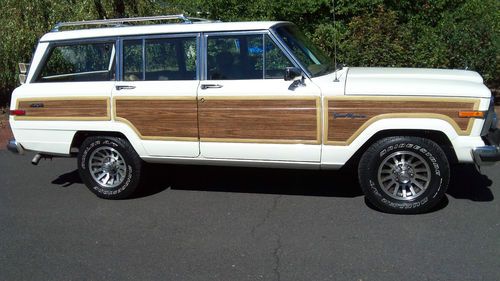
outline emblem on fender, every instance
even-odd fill
[[[334,119],[366,119],[367,117],[367,116],[363,114],[349,113],[339,113],[333,112],[333,114],[332,114]]]

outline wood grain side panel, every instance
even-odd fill
[[[115,112],[116,120],[125,122],[131,125],[143,139],[198,140],[197,107],[196,99],[186,100],[152,99],[115,99]]]
[[[226,99],[222,100],[208,98],[199,102],[200,118],[200,139],[207,141],[234,141],[278,143],[286,142],[299,143],[320,143],[319,128],[319,102],[315,99],[294,100],[260,99],[251,100],[247,99],[235,100]]]
[[[477,104],[475,100],[469,101],[453,101],[424,99],[392,100],[388,97],[386,100],[352,99],[343,99],[332,99],[327,101],[328,109],[327,124],[327,143],[340,144],[348,145],[364,126],[381,118],[437,118],[442,119],[448,122],[458,130],[458,133],[464,133],[471,129],[473,119],[465,118],[459,118],[458,113],[462,110],[474,110]],[[354,114],[356,117],[343,117],[348,114]]]
[[[109,99],[107,98],[86,99],[70,98],[45,99],[19,99],[17,103],[17,109],[25,110],[26,114],[25,116],[16,116],[16,120],[110,120],[109,107]]]

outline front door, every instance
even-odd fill
[[[198,35],[185,35],[156,38],[147,37],[126,39],[122,40],[121,81],[117,82],[113,94],[114,121],[126,124],[132,128],[139,137],[149,156],[154,157],[198,157],[199,151],[196,90],[199,84],[197,66]]]
[[[198,91],[199,127],[201,155],[207,158],[268,160],[277,161],[319,162],[321,153],[321,114],[320,91],[309,79],[305,79],[304,84],[284,80],[284,69],[289,66],[294,66],[268,34],[264,33],[234,33],[226,34],[222,33],[205,35],[206,57],[205,79],[201,81]]]

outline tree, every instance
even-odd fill
[[[204,16],[225,21],[258,20],[287,20],[295,23],[311,37],[313,41],[333,57],[334,37],[338,38],[338,60],[352,66],[401,66],[455,68],[467,68],[480,72],[490,86],[496,87],[500,86],[500,12],[500,0],[422,0],[408,1],[386,0],[336,0],[337,21],[334,25],[332,18],[332,0],[258,0],[243,2],[236,0],[84,0],[1,0],[0,25],[3,29],[0,45],[0,106],[10,101],[10,94],[17,84],[17,62],[29,62],[38,39],[52,28],[56,22],[110,18],[186,13],[192,16]]]

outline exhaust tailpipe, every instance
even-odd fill
[[[38,153],[38,154],[35,155],[31,162],[32,164],[36,166],[40,161],[42,157],[42,155]]]

